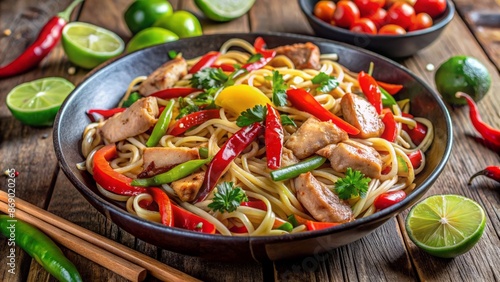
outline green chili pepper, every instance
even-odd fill
[[[386,90],[379,86],[379,88],[382,94],[382,103],[384,107],[392,107],[392,106],[397,104],[397,103],[393,96],[389,94]]]
[[[128,99],[123,102],[122,106],[125,107],[129,107],[138,100],[142,97],[138,92],[133,92],[129,95]]]
[[[285,222],[285,223],[278,227],[277,229],[282,230],[289,232],[291,232],[293,229],[293,225],[289,222]]]
[[[7,215],[0,215],[0,233],[9,238],[9,246],[13,247],[16,245],[22,248],[53,276],[60,281],[83,281],[77,269],[73,263],[65,257],[60,248],[46,235],[35,227],[23,221],[11,217]]]
[[[178,180],[187,176],[198,170],[202,166],[207,163],[211,161],[211,157],[206,159],[198,159],[185,162],[174,167],[168,171],[164,173],[159,174],[149,178],[138,179],[134,179],[130,185],[137,186],[145,186],[147,187],[152,186],[156,186],[172,182]]]
[[[200,147],[199,150],[199,154],[201,158],[208,158],[208,148],[204,147]]]
[[[146,144],[147,147],[151,147],[156,146],[161,138],[165,133],[167,130],[169,125],[172,118],[173,107],[175,103],[175,99],[171,99],[166,106],[163,111],[160,115],[151,135],[147,141]]]
[[[326,160],[326,158],[319,156],[314,156],[296,164],[281,168],[270,172],[271,178],[275,181],[281,181],[296,177],[303,173],[305,173],[315,169],[321,166]]]

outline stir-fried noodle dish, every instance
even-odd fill
[[[101,193],[109,199],[126,202],[127,211],[137,216],[169,226],[199,232],[232,236],[280,235],[328,228],[368,216],[399,202],[415,187],[414,178],[425,166],[425,153],[433,140],[433,127],[430,120],[410,115],[411,100],[396,100],[398,91],[405,91],[403,86],[376,80],[377,65],[356,73],[339,64],[335,54],[321,54],[319,48],[311,42],[268,48],[261,37],[252,42],[236,39],[229,40],[218,50],[208,50],[205,55],[195,58],[184,58],[181,52],[169,52],[170,59],[153,72],[126,82],[130,86],[115,109],[96,108],[86,111],[91,121],[83,133],[81,151],[86,160],[77,166],[92,174]]]

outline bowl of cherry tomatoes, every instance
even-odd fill
[[[347,43],[370,50],[391,58],[402,58],[410,56],[425,48],[438,38],[446,26],[452,19],[455,13],[455,8],[452,0],[342,0],[338,1],[316,0],[299,0],[299,4],[309,23],[318,36]]]

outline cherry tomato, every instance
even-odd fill
[[[430,15],[433,19],[442,14],[445,10],[447,5],[446,0],[417,0],[414,5],[415,12],[418,13],[426,13]]]
[[[375,199],[374,204],[374,205],[377,210],[381,210],[391,206],[401,201],[406,198],[406,194],[403,190],[399,190],[397,191],[387,192],[380,195]]]
[[[412,21],[415,16],[415,11],[413,7],[409,4],[405,2],[399,1],[391,6],[387,12],[386,20],[387,24],[395,24],[400,26],[405,30],[411,25]]]
[[[329,23],[332,19],[336,6],[334,2],[332,1],[326,1],[322,0],[322,1],[317,2],[314,7],[314,11],[313,14],[320,19],[324,21]]]
[[[385,24],[385,20],[387,13],[387,12],[385,9],[381,8],[379,8],[375,13],[367,17],[369,19],[376,25],[377,29],[379,29]]]
[[[352,1],[343,0],[338,2],[331,23],[336,26],[345,28],[349,28],[354,22],[360,18],[360,13],[358,7]]]
[[[393,24],[388,24],[383,26],[379,29],[378,34],[391,35],[401,35],[406,33],[406,30],[400,26]]]
[[[384,6],[386,1],[384,0],[354,0],[354,2],[358,8],[360,12],[360,16],[362,17],[366,17],[375,13],[378,9],[383,7]]]
[[[433,21],[431,17],[426,13],[418,13],[414,18],[413,22],[412,23],[408,29],[410,31],[412,31],[424,29],[432,26],[433,25]]]
[[[351,26],[350,31],[360,33],[376,34],[377,32],[377,28],[375,24],[370,19],[366,18],[360,18],[360,19],[354,22]]]

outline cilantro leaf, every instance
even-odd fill
[[[273,71],[272,83],[273,85],[273,95],[272,100],[273,104],[279,107],[285,106],[287,102],[286,100],[287,98],[286,92],[287,88],[287,85],[286,85],[282,75],[277,71]]]
[[[320,72],[319,74],[314,77],[311,81],[315,84],[319,84],[319,86],[317,90],[324,93],[328,93],[337,87],[339,83],[335,77],[332,77],[327,74],[323,72]]]
[[[196,88],[205,89],[218,88],[223,86],[228,80],[228,75],[223,72],[220,68],[205,68],[193,74],[193,75],[190,81],[191,85]]]
[[[223,182],[216,186],[217,191],[214,194],[213,202],[207,206],[214,211],[219,211],[222,213],[226,211],[229,212],[233,212],[240,206],[241,202],[248,201],[247,197],[244,190],[239,187],[234,187],[233,182]]]
[[[237,118],[236,123],[239,127],[243,127],[252,124],[256,122],[264,121],[266,116],[267,110],[268,109],[264,106],[260,105],[255,105],[252,109],[248,109],[240,114],[241,115]]]
[[[178,52],[174,50],[170,50],[169,52],[168,50],[168,55],[170,59],[173,59],[177,57],[178,53]]]
[[[179,105],[179,114],[175,119],[179,119],[191,113],[196,112],[202,109],[212,109],[216,108],[215,104],[214,95],[216,91],[212,91],[212,88],[206,92],[200,94],[193,98],[184,97],[180,97],[178,101]]]
[[[368,184],[371,180],[370,178],[366,177],[359,171],[355,171],[351,168],[347,168],[347,171],[344,178],[339,178],[335,184],[335,191],[340,199],[347,200],[351,198],[359,196],[364,197],[368,189]]]
[[[288,115],[283,114],[281,115],[280,116],[281,122],[283,126],[290,125],[296,127],[297,127],[297,126],[294,121],[294,120],[289,117]]]

